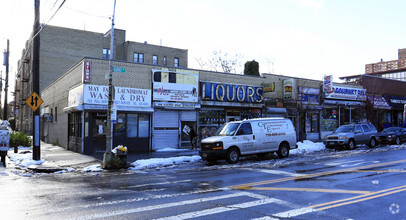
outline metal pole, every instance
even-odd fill
[[[5,87],[5,95],[3,117],[4,120],[8,120],[7,114],[8,114],[7,96],[8,90],[8,84],[9,66],[9,39],[7,39],[7,44],[6,61],[6,70]]]
[[[33,43],[33,56],[32,75],[33,91],[40,95],[39,86],[39,78],[40,72],[39,74],[40,57],[39,59],[40,53],[40,33],[39,35],[40,25],[39,21],[40,17],[40,0],[34,0],[35,12],[35,16],[33,36],[34,36]],[[39,109],[33,112],[33,160],[40,160],[40,145],[39,132],[40,134],[39,127]]]
[[[104,155],[103,162],[103,168],[112,168],[112,156],[111,152],[113,143],[112,130],[113,127],[111,117],[112,113],[113,95],[113,90],[114,88],[112,84],[113,65],[114,45],[114,22],[115,14],[116,0],[114,0],[114,4],[112,20],[112,26],[110,34],[111,39],[110,42],[110,49],[109,64],[110,68],[108,80],[109,89],[108,100],[107,121],[106,147],[106,151]]]

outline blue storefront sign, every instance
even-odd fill
[[[201,90],[202,100],[205,101],[214,101],[229,102],[252,103],[262,103],[264,99],[263,94],[263,89],[262,87],[243,85],[238,85],[219,83],[205,82],[201,82],[201,87],[200,85]]]

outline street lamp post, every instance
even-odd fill
[[[110,43],[110,47],[109,66],[110,68],[108,78],[109,89],[108,98],[107,122],[106,146],[106,151],[103,158],[103,162],[102,166],[106,169],[113,168],[113,159],[111,150],[112,150],[113,137],[112,134],[113,127],[111,118],[112,114],[113,94],[113,90],[114,88],[112,84],[113,65],[114,43],[114,22],[115,14],[116,0],[114,0],[114,6],[112,20],[112,27],[110,33],[111,40]]]

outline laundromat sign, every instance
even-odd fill
[[[108,93],[109,89],[108,86],[83,84],[69,91],[68,106],[76,106],[80,104],[85,104],[108,105]],[[147,89],[130,88],[122,87],[115,87],[114,98],[114,104],[118,106],[148,107],[151,107],[151,91]]]
[[[362,89],[356,88],[346,87],[332,86],[332,90],[328,92],[325,93],[325,98],[338,99],[356,100],[361,101],[365,101],[366,99],[366,89]]]
[[[263,88],[254,86],[240,85],[227,84],[206,82],[201,82],[201,92],[203,101],[213,101],[230,102],[253,103],[262,103],[264,99],[263,94]]]

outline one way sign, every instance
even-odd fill
[[[33,92],[30,96],[26,101],[26,104],[35,112],[38,108],[43,102],[44,101],[40,98],[36,92]]]

